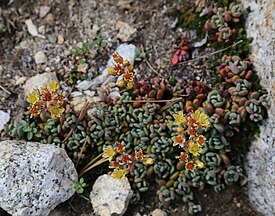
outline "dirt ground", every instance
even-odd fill
[[[204,80],[207,74],[190,66],[180,67],[171,67],[170,63],[171,55],[171,45],[180,37],[188,37],[191,41],[195,39],[195,35],[180,28],[173,28],[175,18],[168,16],[167,10],[180,4],[181,0],[157,0],[153,1],[141,0],[120,0],[116,1],[106,0],[54,0],[50,1],[44,0],[16,0],[9,6],[7,1],[0,1],[0,18],[8,27],[6,32],[0,34],[0,109],[10,113],[13,121],[20,116],[20,112],[16,105],[17,97],[22,97],[24,80],[34,75],[48,71],[57,72],[66,62],[66,53],[81,42],[90,42],[94,40],[96,33],[107,36],[108,46],[93,59],[94,72],[99,73],[104,68],[110,55],[122,41],[117,38],[118,32],[116,28],[117,21],[123,21],[128,23],[130,27],[137,29],[128,42],[144,49],[149,64],[143,61],[138,65],[138,71],[145,76],[152,76],[158,73],[165,77],[172,74],[187,79],[193,79]],[[196,198],[203,208],[203,212],[197,215],[222,216],[260,216],[251,207],[245,194],[245,187],[235,185],[227,188],[225,192],[218,194],[210,188],[196,194]],[[142,197],[139,203],[130,205],[125,215],[129,216],[136,215],[148,215],[156,208],[162,209],[169,215],[181,216],[188,215],[188,207],[181,201],[170,203],[160,203],[155,195],[154,188]],[[83,215],[93,215],[90,203],[77,195],[53,211],[52,216],[62,215],[66,216]],[[34,24],[46,38],[35,37],[29,34],[25,23],[26,19],[32,19]],[[36,65],[34,58],[35,54],[41,50],[46,54],[48,61],[42,65]],[[50,6],[50,11],[44,16],[40,15],[43,6]],[[65,42],[57,41],[62,36]],[[4,139],[4,135],[0,133],[0,140]],[[5,213],[0,211],[0,215],[8,215]],[[197,68],[202,64],[197,62]]]

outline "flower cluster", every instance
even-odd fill
[[[62,92],[58,92],[59,86],[55,80],[53,80],[45,86],[40,88],[41,89],[35,89],[29,94],[27,99],[26,100],[30,105],[28,109],[30,113],[31,117],[36,117],[42,114],[45,115],[49,115],[54,118],[59,117],[61,117],[62,113],[64,113],[66,103],[64,98],[61,93]]]
[[[109,168],[110,168],[114,169],[111,175],[112,177],[121,181],[124,178],[131,168],[135,161],[140,161],[147,165],[149,165],[153,164],[154,160],[153,159],[148,157],[143,154],[142,150],[136,151],[132,154],[127,154],[125,150],[125,148],[123,144],[119,143],[113,148],[112,146],[108,146],[104,148],[103,147],[103,152],[102,156],[103,158],[107,158],[109,160],[110,164]]]
[[[128,89],[132,89],[134,86],[134,81],[133,83],[134,77],[134,67],[128,60],[124,59],[116,52],[117,53],[113,54],[113,58],[115,62],[115,65],[112,67],[108,68],[108,73],[111,75],[120,77],[121,75],[122,79],[118,82],[118,86],[122,88],[127,87]]]
[[[181,152],[180,156],[176,156],[180,161],[185,163],[186,169],[193,171],[196,167],[203,168],[204,164],[198,160],[198,157],[202,151],[202,148],[205,142],[206,138],[198,132],[205,129],[210,126],[210,122],[208,121],[208,117],[206,114],[202,113],[197,109],[195,112],[187,116],[184,115],[182,111],[181,111],[173,115],[175,120],[175,124],[178,125],[177,131],[178,135],[172,137],[173,142],[173,146],[178,146],[184,150],[184,152]]]

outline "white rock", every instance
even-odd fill
[[[95,91],[87,90],[83,92],[85,93],[83,94],[87,94],[85,95],[92,97],[94,96],[96,92]]]
[[[119,92],[111,92],[109,95],[109,96],[111,99],[112,100],[113,100],[118,97],[119,99],[121,96]]]
[[[51,8],[52,7],[46,6],[41,6],[40,9],[39,13],[39,17],[42,18],[46,16],[49,12]]]
[[[50,81],[54,80],[58,81],[55,73],[42,73],[44,74],[39,74],[30,78],[31,79],[27,80],[24,86],[24,92],[26,96],[33,91],[33,89],[39,88],[44,86],[50,82]]]
[[[59,34],[58,33],[57,40],[58,45],[59,44],[63,44],[64,43],[64,39],[63,35]]]
[[[47,57],[43,51],[38,51],[35,55],[34,57],[36,64],[42,64],[47,62]]]
[[[121,39],[124,43],[125,42],[129,41],[132,37],[137,31],[137,29],[132,27],[127,23],[126,22],[118,21],[116,24],[116,29],[119,30],[118,35],[117,33],[117,38]]]
[[[0,131],[3,130],[5,124],[9,122],[10,118],[10,115],[7,113],[1,110],[0,111]]]
[[[93,189],[90,194],[90,198],[94,211],[101,216],[110,216],[115,213],[115,214],[122,215],[124,214],[126,210],[133,193],[130,186],[129,182],[127,178],[125,178],[121,181],[113,178],[109,175],[106,174],[99,177],[93,185]]]
[[[72,98],[71,104],[76,112],[81,112],[84,108],[87,103],[94,104],[96,104],[101,100],[97,97],[93,97],[86,95],[80,95],[82,96],[77,96]]]
[[[97,77],[90,81],[85,80],[78,83],[76,87],[80,90],[86,90],[90,89],[95,90],[99,85],[103,84],[105,85],[109,83],[114,81],[116,78],[113,76],[109,75],[107,69],[108,67],[112,67],[114,65],[114,61],[112,55],[111,55],[108,61],[107,66],[103,71],[101,75],[97,76]],[[115,52],[118,52],[123,58],[128,60],[131,64],[134,64],[135,56],[135,52],[136,46],[132,44],[121,44],[116,50]]]
[[[17,86],[23,84],[24,84],[27,79],[28,78],[24,76],[22,77],[21,77],[16,80],[16,84]]]
[[[42,34],[45,34],[46,32],[46,26],[44,25],[42,25],[38,27],[38,32]]]
[[[152,212],[152,216],[168,216],[166,215],[168,214],[160,209],[156,209]]]
[[[275,28],[274,15],[275,1],[258,1],[242,0],[245,12],[248,7],[251,11],[246,18],[246,28],[247,36],[253,38],[253,41],[251,45],[252,50],[253,65],[261,81],[262,86],[266,89],[270,97],[270,101],[271,105],[268,111],[268,118],[260,128],[261,133],[259,138],[251,144],[250,150],[247,156],[247,160],[245,166],[248,179],[248,195],[254,207],[265,216],[275,216],[275,166],[273,161],[275,149],[275,141],[274,137],[275,127],[275,77],[274,70],[275,48],[274,42]]]
[[[54,146],[54,145],[20,141],[6,141],[0,142],[0,188],[0,207],[13,216],[47,216],[51,210],[61,203],[67,200],[73,195],[75,191],[73,187],[73,180],[77,180],[77,173],[73,163],[67,155],[64,149]]]
[[[207,43],[208,37],[208,33],[206,33],[205,37],[200,41],[195,43],[194,46],[196,48],[201,47]]]
[[[27,24],[27,29],[30,34],[35,37],[39,37],[43,39],[47,39],[46,38],[45,36],[38,33],[37,28],[33,23],[31,19],[29,19],[25,21],[26,26]]]

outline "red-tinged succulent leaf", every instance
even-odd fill
[[[171,61],[173,65],[174,65],[178,64],[179,60],[179,55],[181,51],[179,48],[173,55]]]

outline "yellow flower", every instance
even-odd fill
[[[143,162],[147,165],[150,165],[154,163],[154,160],[151,158],[147,158],[145,162]]]
[[[118,87],[122,88],[126,86],[126,81],[122,80],[120,80],[120,82],[119,80],[117,84],[118,86]]]
[[[191,154],[193,154],[193,156],[197,156],[202,152],[202,148],[200,148],[199,144],[195,143],[191,141],[189,141],[189,145],[188,149]]]
[[[198,122],[200,118],[200,114],[201,114],[199,110],[196,110],[195,113],[192,113],[191,116],[192,119],[196,120],[196,122]]]
[[[134,86],[134,82],[128,82],[126,87],[128,88],[126,89],[132,89]]]
[[[185,131],[184,130],[182,127],[178,127],[177,130],[178,133],[181,134]]]
[[[116,76],[116,72],[114,68],[111,67],[107,69],[109,74],[115,76]]]
[[[49,109],[52,117],[58,118],[61,117],[62,113],[66,110],[62,107],[60,107],[57,105],[55,106],[50,106]]]
[[[54,93],[59,89],[59,85],[57,84],[56,80],[52,80],[50,84],[49,82],[47,86],[48,87],[50,92],[53,93]]]
[[[180,133],[179,135],[172,137],[173,143],[174,141],[173,146],[174,146],[178,145],[183,148],[184,147],[185,139]]]
[[[198,122],[199,126],[199,127],[204,128],[209,127],[210,123],[208,120],[208,116],[206,114],[202,113],[201,113],[200,117],[200,121]]]
[[[34,90],[33,91],[33,92],[29,94],[28,98],[26,99],[27,101],[28,102],[33,105],[37,103],[38,102],[40,98],[39,91],[38,89]]]
[[[178,112],[177,114],[173,114],[174,120],[175,118],[175,123],[178,125],[182,123],[183,124],[187,123],[186,122],[186,119],[182,111]]]
[[[102,157],[107,158],[108,158],[109,161],[111,161],[113,157],[116,153],[116,152],[113,148],[112,146],[108,146],[104,148],[103,149],[103,153]]]
[[[112,177],[120,181],[126,177],[124,176],[128,173],[127,172],[125,169],[121,169],[115,168],[117,169],[114,169],[112,174],[111,175]]]
[[[196,110],[195,113],[191,114],[191,118],[192,118],[197,122],[195,123],[199,126],[197,127],[204,128],[205,128],[209,126],[210,124],[210,122],[208,120],[208,116],[206,114],[202,113],[198,110]]]
[[[197,167],[202,168],[206,167],[205,166],[204,163],[199,160],[196,160],[195,162]]]

